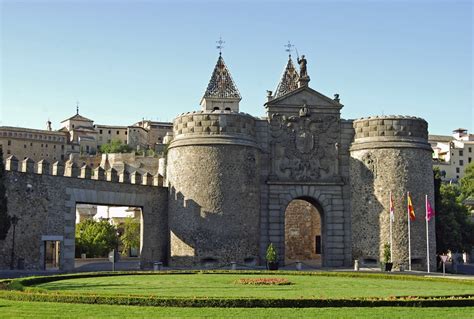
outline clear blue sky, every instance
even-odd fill
[[[80,104],[80,113],[100,124],[130,125],[143,117],[155,120],[171,121],[175,115],[197,109],[218,56],[215,42],[221,36],[226,41],[223,56],[242,95],[241,111],[263,117],[266,89],[274,90],[288,58],[283,46],[289,39],[307,59],[311,87],[330,97],[339,92],[343,104],[342,117],[348,119],[372,115],[393,114],[420,116],[428,120],[431,134],[450,134],[452,129],[463,127],[473,131],[473,6],[471,1],[210,1],[1,1],[0,125],[44,128],[48,117],[53,123],[53,128],[58,130],[60,121],[74,114],[77,99]]]

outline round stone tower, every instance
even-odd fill
[[[179,115],[174,121],[174,138],[169,145],[167,159],[167,179],[170,193],[169,204],[170,251],[170,263],[174,266],[203,265],[217,266],[232,262],[252,264],[258,261],[260,195],[259,190],[259,177],[257,170],[259,159],[259,149],[256,142],[255,119],[251,116],[238,111],[240,95],[220,54],[208,87],[201,102],[202,111]]]
[[[431,157],[432,150],[428,141],[428,123],[421,118],[400,116],[382,116],[358,119],[353,122],[355,133],[354,140],[350,149],[351,155],[350,175],[351,185],[352,226],[353,258],[367,262],[383,262],[383,246],[390,242],[390,193],[393,199],[394,215],[392,226],[393,253],[392,257],[395,269],[404,266],[407,270],[409,257],[408,230],[408,214],[407,193],[410,192],[416,217],[410,224],[411,244],[411,269],[426,270],[427,246],[425,216],[425,195],[434,209],[434,186]],[[436,257],[435,226],[433,217],[429,223],[430,268],[434,270],[436,265]]]
[[[255,119],[249,115],[227,111],[202,111],[178,116],[174,122],[174,138],[168,149],[167,171],[168,185],[170,190],[169,213],[171,264],[175,266],[215,264],[220,265],[234,261],[240,263],[256,262],[258,254],[259,208],[259,181],[257,171],[259,153],[255,138]]]

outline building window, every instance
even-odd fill
[[[7,150],[7,154],[11,154],[10,150]]]
[[[470,146],[468,149],[469,154],[470,153],[472,152],[472,148]]]
[[[30,143],[30,146],[33,146],[33,143]]]
[[[470,156],[468,159],[468,163],[471,163],[472,159]]]
[[[127,135],[127,133],[129,132],[125,131],[125,135]]]
[[[99,132],[101,133],[99,134],[103,134],[103,130],[101,128]]]
[[[48,144],[45,144],[45,147],[48,148]]]
[[[25,150],[27,147],[27,145],[25,143],[24,146]]]
[[[61,149],[64,150],[64,145],[61,145]]]
[[[462,166],[463,166],[464,162],[463,164],[463,160],[459,160],[459,165]]]
[[[54,145],[53,148],[56,149],[56,145]]]
[[[459,156],[463,156],[463,150],[459,150]]]
[[[111,130],[108,130],[108,134],[111,134]]]
[[[73,124],[72,127],[73,128],[76,126]]]
[[[318,235],[316,236],[315,237],[315,253],[317,254],[321,254],[321,237],[322,236]]]
[[[43,145],[45,144],[41,144],[41,147],[45,146]]]
[[[460,168],[458,167],[456,167],[456,173],[460,173]]]
[[[116,131],[116,134],[119,135],[119,131]]]
[[[7,145],[10,146],[11,144],[11,140],[8,140],[8,141]]]

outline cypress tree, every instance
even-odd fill
[[[3,159],[3,152],[1,147],[0,150],[0,240],[5,240],[9,229],[11,225],[10,217],[7,212],[7,202],[5,182],[5,169]]]

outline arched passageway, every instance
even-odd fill
[[[322,245],[323,243],[321,210],[310,202],[304,199],[294,199],[288,205],[285,212],[285,264],[289,264],[296,261],[300,261],[308,265],[318,267],[322,266],[322,258],[323,252]]]

